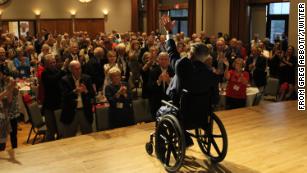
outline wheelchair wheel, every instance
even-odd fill
[[[178,121],[176,117],[172,115],[165,115],[160,121],[157,126],[155,135],[155,149],[157,157],[163,164],[165,168],[168,172],[175,172],[179,170],[182,165],[185,155],[185,139],[184,134]]]
[[[207,129],[200,128],[195,130],[196,131],[196,135],[199,146],[202,152],[210,158],[212,162],[221,162],[225,157],[227,153],[228,145],[228,140],[226,131],[220,119],[213,113],[212,112],[212,116],[209,117],[209,124],[207,128]]]

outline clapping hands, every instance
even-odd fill
[[[169,83],[170,81],[170,77],[168,73],[166,72],[165,72],[161,73],[161,75],[159,77],[159,82],[164,82]]]
[[[88,91],[86,86],[82,83],[77,87],[76,86],[76,91],[79,93],[87,93]]]

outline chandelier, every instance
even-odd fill
[[[88,3],[92,1],[93,0],[78,0],[79,2],[84,3]]]

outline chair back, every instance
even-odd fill
[[[261,93],[257,93],[255,97],[253,102],[253,106],[256,106],[260,104],[262,98],[262,94]]]
[[[41,111],[37,103],[38,102],[33,101],[32,103],[28,104],[28,107],[31,118],[31,121],[34,128],[38,128],[42,127],[45,123],[42,116]]]
[[[139,100],[134,100],[132,101],[134,113],[134,117],[135,123],[143,122],[147,122],[152,121],[152,117],[150,113],[149,104],[149,103],[148,99],[137,99]]]
[[[279,89],[279,79],[270,77],[267,79],[267,83],[264,89],[264,95],[277,96]]]
[[[211,105],[211,94],[209,93],[192,93],[185,90],[184,91],[181,96],[180,103],[180,110],[183,120],[185,128],[186,129],[192,129],[202,127],[207,125],[208,121],[208,117],[210,114],[212,110]]]
[[[96,108],[96,127],[97,131],[105,130],[110,128],[109,122],[109,118],[108,109],[107,107],[104,107],[100,108]]]

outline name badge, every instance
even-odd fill
[[[23,70],[20,71],[21,74],[25,74],[25,71]]]
[[[235,91],[239,91],[240,87],[238,85],[234,85],[233,88]]]
[[[119,102],[117,103],[116,104],[116,108],[121,109],[123,109],[123,105],[124,107],[123,103]]]

